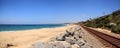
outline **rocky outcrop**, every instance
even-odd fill
[[[65,30],[67,31],[62,33],[56,37],[51,38],[51,40],[47,42],[43,43],[44,42],[38,42],[34,44],[33,43],[33,48],[92,48],[92,46],[90,46],[83,38],[82,40],[82,35],[83,33],[80,28],[81,27],[78,26],[71,28],[67,30]]]

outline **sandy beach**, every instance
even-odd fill
[[[75,25],[67,25],[65,26],[53,28],[49,28],[37,29],[28,30],[14,31],[10,31],[6,32],[8,31],[4,32],[0,32],[0,46],[6,46],[8,44],[13,45],[9,48],[30,48],[30,46],[34,43],[38,41],[45,42],[49,41],[49,39],[56,36],[61,33],[66,31],[66,29],[67,29],[74,26]]]

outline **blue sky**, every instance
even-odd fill
[[[108,14],[116,10],[120,9],[120,0],[0,0],[0,24],[48,24],[59,23],[74,22],[84,21],[90,18],[95,18],[103,15]]]

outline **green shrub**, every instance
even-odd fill
[[[120,34],[120,26],[117,26],[113,27],[111,31],[115,33]]]

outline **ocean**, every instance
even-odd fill
[[[34,29],[47,28],[51,28],[63,26],[66,24],[42,24],[32,25],[34,24],[30,25],[22,25],[18,24],[20,25],[16,24],[12,24],[14,25],[8,24],[10,25],[6,24],[8,25],[5,24],[1,24],[3,25],[0,25],[0,31],[11,31],[24,30]]]

